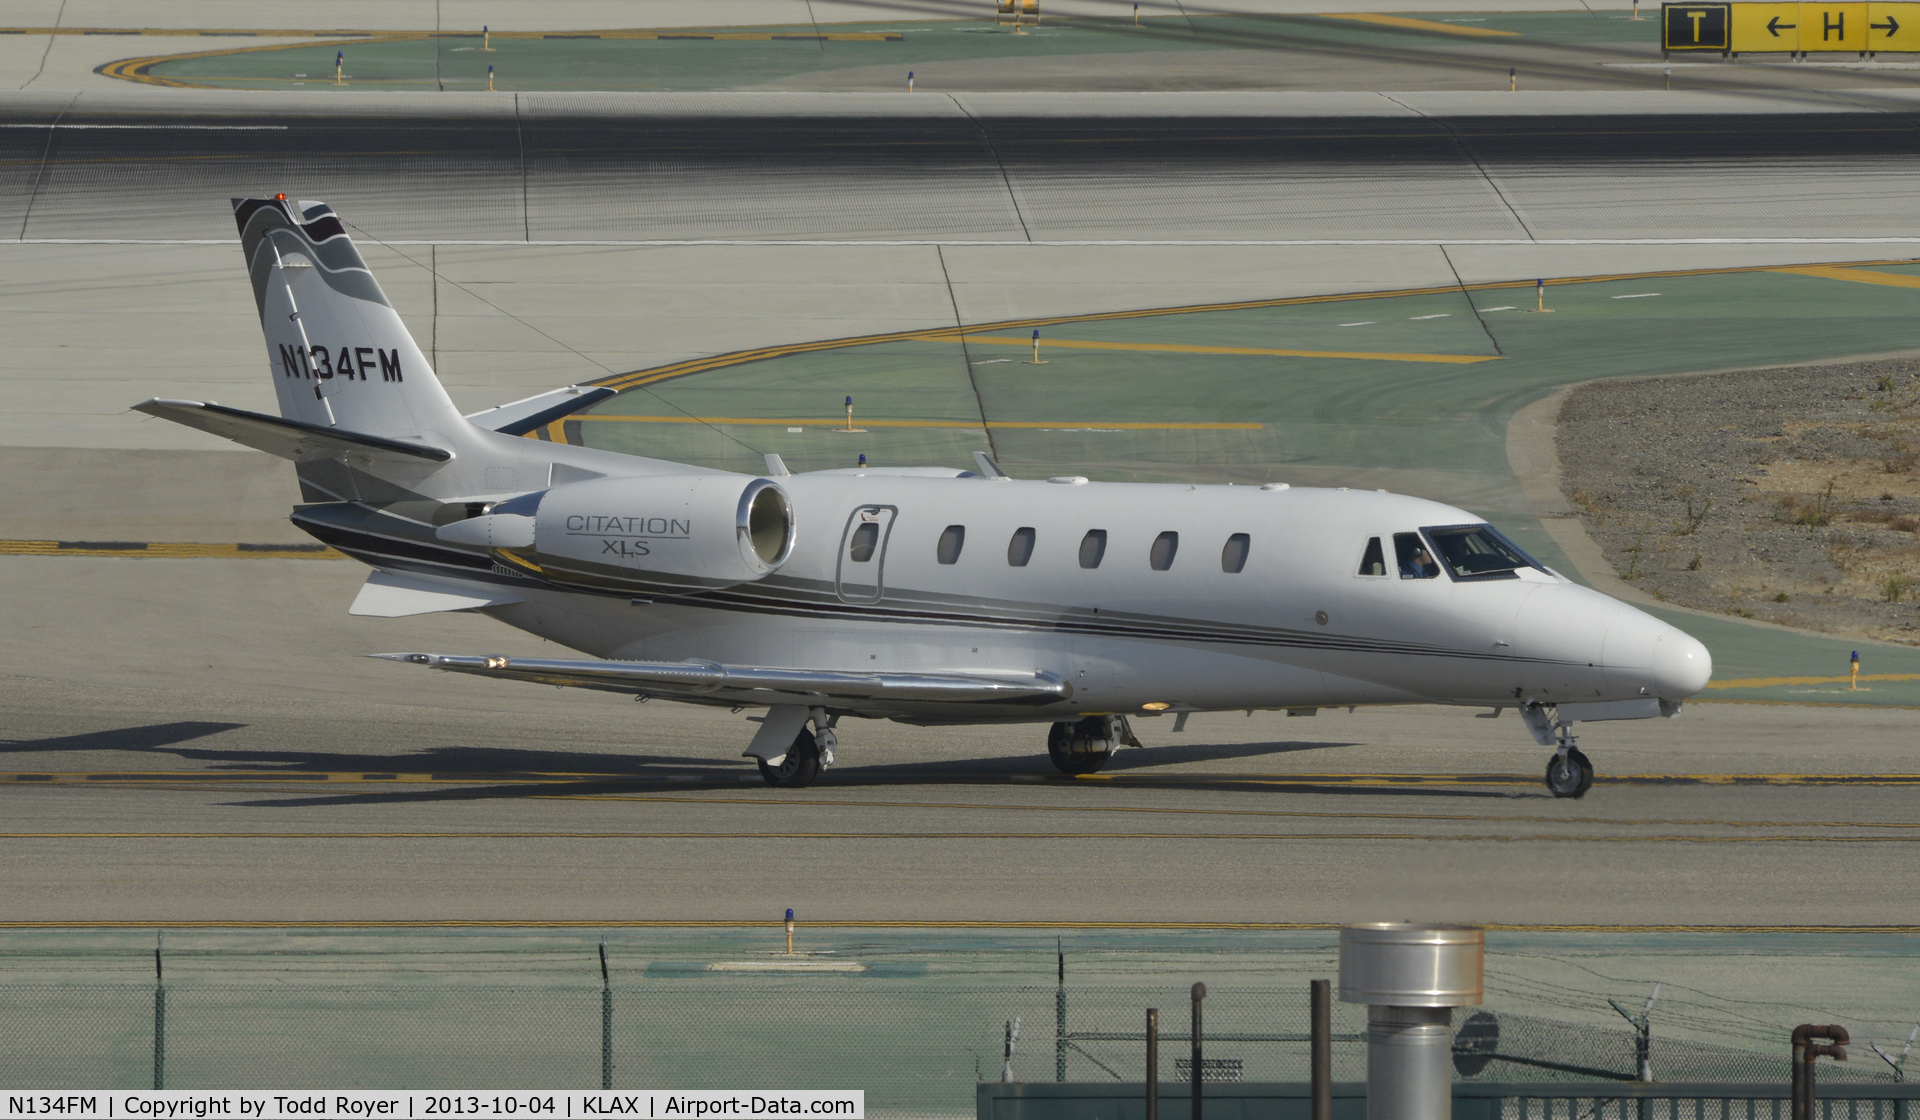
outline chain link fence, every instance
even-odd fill
[[[970,1115],[976,1083],[1002,1078],[1008,1024],[1019,1023],[1011,1064],[1015,1081],[1144,1081],[1144,1009],[1161,1009],[1161,1079],[1184,1079],[1189,1000],[1185,986],[931,985],[920,979],[824,974],[713,973],[611,985],[611,1032],[603,1036],[601,985],[278,985],[167,984],[162,1015],[157,1013],[154,985],[0,985],[0,1085],[38,1088],[151,1086],[157,1062],[166,1088],[595,1087],[610,1056],[613,1085],[698,1088],[863,1088],[871,1109],[895,1113]],[[1462,1030],[1456,1054],[1457,1071],[1474,1080],[1634,1080],[1638,1039],[1633,1033],[1481,1009],[1456,1012],[1456,1027],[1493,1020],[1498,1035]],[[1305,989],[1215,986],[1207,996],[1205,1040],[1210,1081],[1302,1082],[1308,1075],[1308,1004]],[[1653,1038],[1653,1068],[1662,1080],[1778,1081],[1788,1077],[1784,1033],[1777,1057]],[[1365,1077],[1364,1007],[1335,1004],[1334,1078],[1359,1081]],[[1825,1079],[1890,1081],[1890,1071],[1855,1063],[1823,1067]]]

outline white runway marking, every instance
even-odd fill
[[[1637,294],[1619,295],[1609,297],[1617,300],[1628,299],[1649,298],[1658,297],[1662,293],[1641,293]]]
[[[1450,317],[1450,313],[1440,313],[1438,314],[1426,315],[1414,317],[1410,317],[1410,321],[1421,321],[1446,317]]]
[[[1510,305],[1476,309],[1483,313],[1511,310],[1515,310],[1516,306]]]
[[[1338,325],[1344,327],[1353,327],[1367,325],[1374,325],[1375,321],[1362,321],[1358,322],[1344,323]]]

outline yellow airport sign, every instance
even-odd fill
[[[1734,5],[1731,21],[1731,48],[1734,53],[1755,52],[1797,52],[1800,48],[1800,8],[1812,6],[1790,1],[1786,3],[1741,3]]]
[[[1725,52],[1730,49],[1730,10],[1740,5],[1729,3],[1703,3],[1699,4],[1663,3],[1663,50],[1711,50]]]
[[[1920,3],[1903,2],[1867,3],[1868,20],[1867,49],[1871,52],[1920,52]]]
[[[1800,48],[1803,52],[1822,51],[1841,51],[1864,52],[1867,48],[1868,15],[1866,3],[1803,3],[1799,4]]]
[[[1920,53],[1920,2],[1781,2],[1663,3],[1662,31],[1664,51],[1716,51],[1726,54],[1782,52],[1792,54],[1847,52],[1865,55],[1880,52]]]

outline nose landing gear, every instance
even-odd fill
[[[1549,790],[1556,798],[1581,798],[1590,788],[1594,778],[1593,765],[1576,746],[1570,720],[1564,719],[1557,709],[1538,703],[1529,703],[1520,708],[1522,719],[1538,743],[1556,747],[1556,752],[1548,762],[1544,780]]]
[[[1545,778],[1547,786],[1556,798],[1581,798],[1591,786],[1594,778],[1594,770],[1588,758],[1568,741],[1565,749],[1551,758],[1547,766]]]

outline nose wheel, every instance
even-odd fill
[[[1593,766],[1584,753],[1569,744],[1549,760],[1545,776],[1546,785],[1556,798],[1580,798],[1590,789],[1594,778]]]

